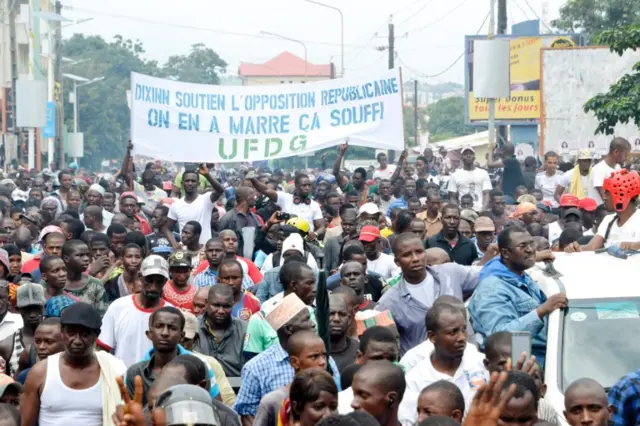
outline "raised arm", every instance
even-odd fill
[[[215,203],[224,193],[224,189],[220,183],[214,178],[210,174],[208,168],[205,163],[201,163],[199,167],[199,174],[205,177],[205,178],[209,183],[212,186],[213,190],[211,194],[211,201]]]
[[[496,146],[495,143],[491,143],[489,147],[488,155],[488,159],[486,167],[489,168],[503,168],[504,166],[502,159],[500,159],[494,160],[493,156],[494,150]]]
[[[276,202],[278,197],[277,191],[270,188],[266,185],[261,182],[255,177],[248,178],[252,183],[255,189],[262,194],[269,198],[271,201]]]
[[[404,167],[406,160],[408,156],[408,152],[405,148],[405,150],[403,150],[398,160],[398,163],[396,168],[393,174],[390,179],[391,184],[394,184],[395,182],[399,177],[401,172]]]
[[[133,177],[130,172],[131,152],[133,148],[133,143],[129,139],[126,149],[124,158],[121,167],[120,172],[120,176],[122,176],[125,180],[131,189],[133,190]]]
[[[348,184],[348,180],[340,171],[343,159],[344,156],[348,148],[348,143],[346,143],[340,146],[339,153],[334,164],[333,169],[333,173],[336,178],[339,187],[342,188]]]

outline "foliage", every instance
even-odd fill
[[[595,133],[613,134],[615,126],[619,123],[625,123],[633,122],[640,127],[640,61],[632,67],[631,73],[624,75],[615,83],[611,85],[607,93],[598,94],[585,103],[584,112],[593,112],[599,121]],[[595,38],[595,43],[608,45],[613,52],[621,55],[627,50],[637,50],[640,46],[640,25],[604,31]]]
[[[104,76],[104,80],[78,88],[79,131],[84,133],[84,153],[83,164],[98,168],[99,162],[105,159],[122,158],[130,132],[130,113],[126,100],[126,90],[130,89],[130,75],[132,71],[154,76],[173,78],[200,83],[214,84],[218,82],[217,72],[224,69],[226,63],[211,49],[201,44],[193,45],[190,53],[185,56],[172,56],[162,68],[156,61],[150,61],[143,58],[145,51],[141,42],[123,38],[117,34],[110,43],[99,36],[87,36],[80,34],[75,34],[64,42],[62,48],[62,56],[71,58],[77,61],[76,65],[63,63],[63,73],[73,74],[91,79]],[[73,104],[69,103],[69,92],[73,92],[73,81],[64,78],[65,122],[68,129],[73,130]]]
[[[227,65],[227,63],[221,59],[215,51],[201,43],[193,44],[190,52],[187,56],[181,55],[176,55],[169,57],[163,68],[163,73],[165,77],[185,82],[205,84],[219,84],[219,79],[218,72],[224,72]]]
[[[576,33],[584,33],[589,40],[596,35],[603,31],[627,26],[640,24],[640,2],[637,0],[568,0],[564,6],[560,8],[560,15],[559,19],[553,21],[552,25],[563,32]]]
[[[451,97],[439,101],[430,105],[427,109],[428,120],[427,127],[431,137],[431,141],[445,140],[444,135],[452,137],[464,136],[475,132],[476,129],[472,126],[465,124],[464,113],[465,106],[463,97]]]

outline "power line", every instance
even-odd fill
[[[438,73],[431,75],[426,75],[415,70],[414,70],[408,66],[398,57],[398,61],[410,71],[415,74],[423,78],[435,78],[447,72],[457,64],[464,56],[465,52],[463,51],[449,66],[442,71]],[[490,12],[488,12],[475,35],[479,34],[482,29],[490,16]]]
[[[516,0],[512,3],[515,3],[516,5],[521,11],[525,17],[525,19],[529,20],[528,14],[527,13],[521,6],[517,0]]]
[[[534,9],[530,4],[528,0],[524,0],[526,4],[537,19],[546,27],[548,31],[553,32],[553,31],[546,22],[543,21],[538,15]]]
[[[350,72],[359,71],[370,67],[377,63],[382,59],[383,59],[385,55],[383,54],[376,59],[376,60],[369,64],[365,66],[356,68],[348,68],[346,69]]]
[[[417,32],[423,30],[432,25],[438,23],[453,13],[457,10],[469,0],[463,0],[452,9],[439,18],[430,22],[423,26],[416,28],[413,29],[406,32],[407,33]]]
[[[431,3],[434,1],[432,0],[427,0],[420,8],[404,20],[399,23],[395,24],[398,26],[405,24],[409,21],[414,18]]]
[[[160,21],[137,17],[87,9],[70,6],[63,6],[63,8],[73,11],[94,15],[98,15],[107,16],[116,19],[130,20],[140,23],[185,29],[190,30],[208,32],[240,37],[246,37],[263,39],[279,40],[278,38],[259,34],[246,33],[188,25],[170,22]],[[312,44],[332,46],[341,46],[341,44],[312,40],[305,40],[301,39],[300,41],[308,44]],[[362,45],[348,44],[344,45],[355,48],[359,48],[363,47]]]

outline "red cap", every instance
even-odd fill
[[[381,236],[380,231],[378,227],[371,225],[367,225],[369,226],[364,226],[361,230],[359,238],[360,241],[368,242],[372,242],[374,241]]]
[[[563,194],[560,199],[560,207],[579,207],[579,199],[575,195],[569,194]]]
[[[598,205],[595,199],[586,197],[586,198],[581,199],[579,202],[578,208],[589,212],[595,211],[597,209]]]

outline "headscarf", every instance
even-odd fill
[[[56,206],[56,211],[54,219],[56,218],[62,213],[63,209],[62,205],[60,201],[57,197],[52,196],[48,196],[44,198],[43,199],[40,205],[40,208],[43,209],[46,204],[49,204],[54,203]]]

